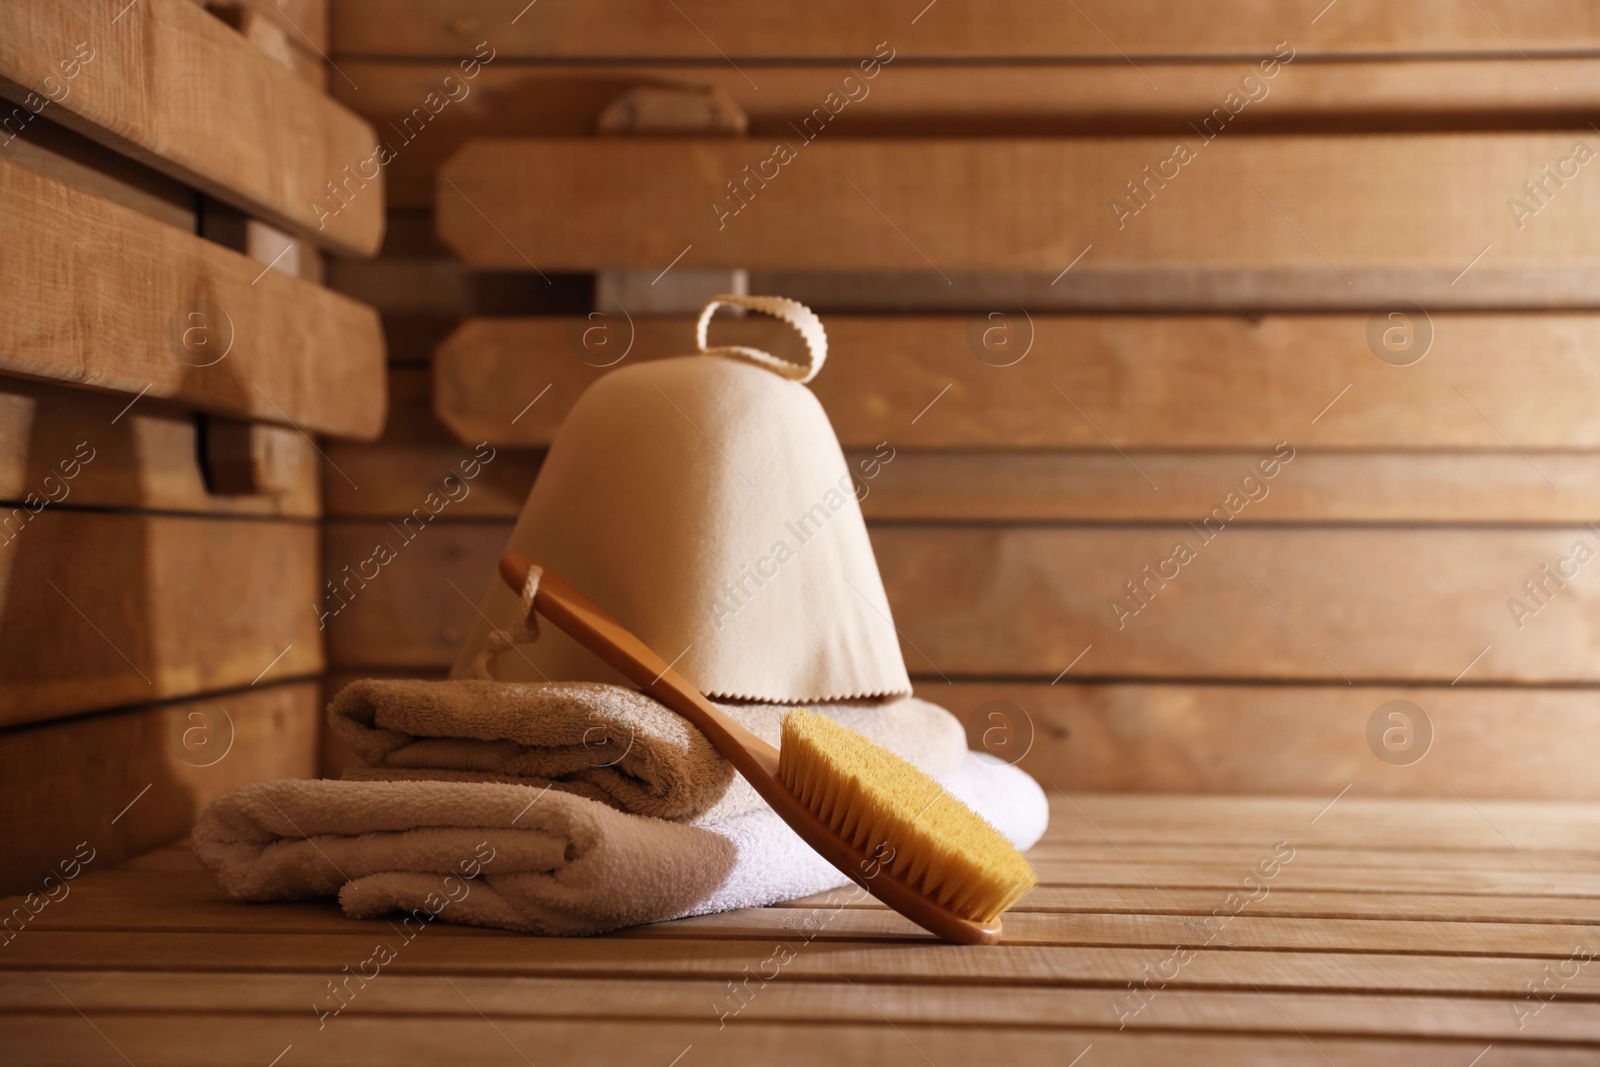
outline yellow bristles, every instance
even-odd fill
[[[869,889],[878,865],[928,898],[968,919],[983,923],[993,922],[1038,880],[1024,856],[997,830],[910,763],[823,715],[798,709],[789,712],[783,723],[778,775],[785,787],[833,830],[867,855],[870,864],[863,874]]]

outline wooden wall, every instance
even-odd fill
[[[372,438],[384,422],[384,351],[375,313],[321,284],[324,255],[375,252],[384,222],[380,185],[324,223],[312,203],[373,135],[370,125],[324,93],[327,8],[317,0],[197,4],[184,0],[87,0],[69,5],[18,0],[0,7],[0,276],[7,314],[0,316],[0,823],[0,893],[36,891],[44,874],[73,857],[98,869],[182,835],[209,799],[253,780],[315,774],[325,653],[316,615],[322,508],[317,434]]]
[[[918,691],[964,717],[973,741],[1066,789],[1567,798],[1600,797],[1587,757],[1599,741],[1598,530],[1600,189],[1589,167],[1600,140],[1587,121],[1600,101],[1600,23],[1585,5],[1306,3],[903,3],[857,6],[543,1],[539,4],[334,2],[330,91],[391,137],[389,238],[378,261],[337,266],[332,283],[384,312],[394,404],[381,442],[327,450],[325,573],[363,560],[480,441],[496,450],[484,475],[329,623],[334,671],[440,674],[450,662],[548,440],[611,351],[645,360],[689,350],[695,294],[747,270],[750,290],[798,297],[824,314],[833,354],[814,387],[849,450],[894,449],[863,502]],[[786,345],[769,323],[718,320],[719,337]]]

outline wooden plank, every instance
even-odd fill
[[[1585,587],[1570,582],[1536,620],[1514,618],[1506,604],[1547,567],[1572,558],[1575,544],[1596,542],[1588,528],[1524,530],[1350,529],[1238,529],[1207,539],[1184,527],[1026,528],[1002,529],[877,527],[872,537],[911,672],[928,677],[1019,674],[1054,679],[1090,645],[1094,648],[1073,669],[1079,676],[1104,677],[1406,681],[1448,684],[1456,680],[1535,683],[1592,681],[1598,675],[1585,621],[1592,609]],[[1189,544],[1189,565],[1169,568],[1170,582],[1155,571],[1180,542]],[[1149,581],[1134,600],[1125,583]]]
[[[269,438],[286,481],[281,491],[247,496],[222,495],[208,482],[201,461],[201,417],[146,399],[128,409],[128,399],[13,379],[0,379],[0,502],[7,517],[16,506],[34,507],[43,499],[52,507],[121,508],[218,515],[261,515],[311,519],[320,515],[319,460],[312,442],[288,427],[258,426],[257,431]]]
[[[1545,935],[1558,938],[1560,929],[1595,925],[1600,906],[1595,897],[1407,892],[1390,896],[1359,891],[1319,890],[1275,885],[1269,894],[1250,903],[1251,918],[1409,923],[1464,931],[1466,923],[1484,926],[1481,939],[1433,946],[1432,951],[1447,952],[1468,948],[1481,954],[1537,955]],[[355,932],[365,921],[354,926],[329,902],[234,910],[207,876],[200,875],[187,842],[177,842],[137,858],[75,889],[87,901],[106,901],[104,905],[87,904],[78,918],[63,915],[55,925],[65,929],[212,929],[242,932]],[[1132,885],[1041,886],[1023,897],[1012,914],[1107,916],[1110,923],[1149,922],[1153,916],[1205,916],[1215,910],[1232,889],[1154,886],[1142,881]],[[1079,840],[1053,841],[1058,827],[1071,831],[1070,815],[1061,818],[1029,857],[1115,860],[1143,865],[1174,853],[1232,864],[1237,872],[1254,867],[1278,842],[1270,838],[1259,844],[1191,847]],[[1572,853],[1502,845],[1502,850],[1407,848],[1405,855],[1441,871],[1483,867],[1524,872],[1537,868],[1558,881],[1570,870],[1589,870]],[[766,921],[792,929],[792,911],[820,908],[830,914],[876,913],[851,930],[884,932],[894,916],[873,898],[848,898],[819,894],[753,912],[765,919],[726,920],[740,930]],[[1362,851],[1363,862],[1339,864],[1348,851],[1306,842],[1304,834],[1291,862],[1320,870],[1391,869],[1396,863],[1395,848]],[[1063,929],[1031,920],[1011,932],[1029,931],[1028,942],[1063,943],[1062,938],[1102,938],[1098,943],[1143,943],[1105,939],[1142,936],[1132,927],[1067,926]],[[734,936],[709,917],[638,929],[627,936]],[[1314,922],[1291,927],[1262,927],[1262,934],[1321,928]],[[505,936],[476,928],[449,928],[457,935]]]
[[[1078,260],[1095,269],[1310,269],[1342,284],[1341,269],[1463,270],[1480,255],[1493,267],[1595,267],[1600,258],[1582,235],[1600,218],[1600,188],[1571,181],[1531,219],[1508,210],[1507,202],[1548,165],[1574,178],[1595,148],[1566,133],[1193,138],[1179,150],[1169,138],[794,139],[774,147],[723,139],[478,139],[467,142],[442,169],[435,210],[442,239],[468,263],[525,270],[716,268],[1063,271]],[[1124,184],[1150,182],[1138,199]]]
[[[291,28],[282,12],[268,0],[255,0],[254,4],[220,1],[207,4],[207,9],[219,17],[265,54],[308,84],[325,93],[328,85],[328,69],[321,54],[312,52],[302,44],[303,39]]]
[[[784,293],[824,313],[875,313],[887,308],[905,312],[986,314],[996,309],[1027,307],[1033,314],[1083,312],[1262,312],[1351,311],[1370,313],[1401,294],[1432,311],[1596,309],[1600,271],[1589,267],[1495,266],[1488,257],[1463,274],[1461,269],[1343,268],[1346,279],[1331,285],[1329,269],[1210,269],[1204,268],[1096,269],[1088,257],[1070,272],[1070,284],[1056,271],[1045,272],[786,270],[750,271],[752,292]]]
[[[1334,871],[1284,866],[1271,885],[1314,891],[1435,894],[1449,892],[1463,895],[1504,896],[1600,896],[1600,880],[1595,874],[1565,872],[1553,875],[1529,865],[1520,870],[1488,871],[1440,870],[1414,867],[1398,857],[1393,867],[1381,869],[1363,868]],[[1223,896],[1240,888],[1245,878],[1253,872],[1253,865],[1221,864],[1133,864],[1125,862],[1094,864],[1067,858],[1056,860],[1042,859],[1033,861],[1042,885],[1060,886],[1157,884],[1177,888],[1211,889]]]
[[[1405,920],[1451,922],[1521,923],[1546,922],[1586,928],[1600,920],[1600,906],[1591,898],[1478,896],[1454,894],[1404,894],[1389,896],[1364,892],[1319,891],[1283,889],[1249,905],[1252,915],[1321,919],[1360,918],[1389,922]],[[1131,886],[1089,887],[1040,887],[1031,892],[1018,907],[1027,912],[1055,912],[1075,915],[1131,912],[1141,914],[1206,915],[1227,897],[1214,889],[1188,889],[1155,887],[1143,884]],[[776,906],[805,909],[817,906],[820,900],[813,898]],[[875,901],[858,906],[884,908]],[[1270,851],[1270,840],[1262,851]]]
[[[869,520],[953,520],[965,522],[1183,522],[1208,513],[1261,457],[1250,452],[1136,453],[1135,462],[1162,490],[1154,493],[1116,452],[952,452],[900,450],[869,485],[862,507]],[[1586,501],[1600,496],[1600,467],[1585,453],[1407,453],[1298,451],[1289,474],[1273,482],[1270,493],[1236,518],[1239,523],[1326,522],[1330,523],[1571,524],[1589,521]],[[871,461],[872,452],[856,451],[847,456],[852,465]]]
[[[741,979],[744,967],[765,957],[743,941],[616,938],[530,940],[524,937],[415,937],[384,972],[399,975],[693,979]],[[350,958],[361,960],[372,951],[372,934],[201,933],[37,930],[12,942],[0,961],[0,970],[76,970],[283,972],[337,973]],[[1540,976],[1542,964],[1516,958],[1365,953],[1307,953],[1202,948],[1169,984],[1169,988],[1251,989],[1427,995],[1522,997],[1526,978]],[[844,942],[797,953],[782,972],[792,982],[841,980],[939,984],[980,983],[993,986],[1121,985],[1142,978],[1142,969],[1154,963],[1150,948],[1000,945],[982,953],[951,954],[947,946],[927,939],[903,942]],[[1593,1002],[1600,997],[1600,982],[1582,968],[1563,989],[1562,997]]]
[[[321,90],[327,92],[328,9],[327,0],[211,0],[205,6],[278,62]]]
[[[1506,1041],[1584,1041],[1598,1037],[1594,1010],[1587,1005],[1552,1003],[1521,1031],[1504,1001],[1439,997],[1395,997],[1281,993],[1267,1000],[1255,993],[1176,991],[1152,997],[1137,1013],[1124,1006],[1126,1026],[1134,1030],[1231,1031],[1432,1037]],[[897,1024],[1111,1028],[1118,1020],[1114,996],[1103,989],[997,990],[965,985],[938,992],[889,984],[776,983],[737,1012],[738,1027],[777,1021],[863,1024],[886,1018]],[[700,981],[666,983],[628,980],[460,979],[455,990],[443,979],[399,977],[372,985],[372,996],[355,996],[337,1018],[343,1022],[424,1012],[448,1019],[475,1015],[475,1007],[497,1019],[615,1018],[705,1021],[708,1006],[728,1001],[727,985]],[[200,1001],[216,1011],[290,1016],[304,1013],[307,993],[305,977],[57,972],[49,977],[84,1013],[169,1013]],[[63,1001],[38,975],[0,975],[9,1014],[58,1012]]]
[[[379,248],[383,223],[382,174],[375,160],[364,175],[358,168],[373,155],[377,139],[371,126],[270,58],[224,24],[186,0],[150,0],[125,6],[117,0],[91,0],[67,6],[25,0],[5,5],[0,22],[0,93],[16,104],[53,99],[49,116],[81,133],[204,192],[343,254],[370,255]],[[325,185],[328,181],[347,188],[336,199]]]
[[[1349,315],[1029,315],[1014,308],[971,316],[827,316],[831,359],[812,386],[846,447],[940,448],[1125,449],[1270,449],[1282,442],[1308,448],[1483,450],[1514,454],[1515,449],[1600,447],[1600,425],[1590,415],[1600,400],[1600,379],[1588,354],[1600,343],[1600,316],[1577,313],[1440,313],[1391,322],[1384,312]],[[440,347],[435,363],[435,408],[460,439],[526,447],[546,445],[580,392],[605,371],[584,338],[602,336],[636,361],[693,351],[690,319],[622,316],[613,310],[588,319],[561,317],[469,319]],[[797,345],[787,326],[752,316],[715,324],[717,343],[749,344],[782,353]],[[1145,499],[1165,499],[1123,461],[1126,486]],[[1409,349],[1396,356],[1383,344],[1385,329],[1411,329]],[[1536,461],[1518,456],[1523,477],[1550,488]]]
[[[869,520],[953,520],[992,523],[1055,521],[1182,522],[1206,514],[1261,457],[1251,452],[1139,453],[1136,462],[1163,490],[1153,493],[1116,452],[953,451],[898,449],[867,487],[861,505]],[[1297,452],[1291,476],[1274,481],[1270,494],[1239,515],[1236,522],[1430,523],[1520,525],[1583,523],[1592,516],[1586,502],[1600,495],[1600,467],[1583,453],[1436,453],[1302,452]],[[378,446],[324,445],[325,455],[363,489],[356,491],[331,469],[325,478],[327,511],[342,517],[392,517],[406,514],[436,484],[425,473],[452,470],[465,448],[433,414],[430,375],[407,366],[390,370],[388,422]],[[497,442],[497,458],[470,497],[459,502],[462,516],[516,518],[537,473],[544,452]],[[436,366],[441,379],[449,379],[473,350],[451,343]],[[450,403],[471,411],[491,391],[474,383],[452,391]],[[496,347],[492,361],[513,388],[528,359],[512,361]],[[852,469],[872,470],[873,451],[856,449],[846,455]],[[460,418],[465,428],[489,428],[469,414]]]
[[[845,1065],[922,1062],[920,1049],[930,1049],[946,1063],[990,1062],[997,1056],[1020,1067],[1057,1067],[1092,1044],[1095,1063],[1119,1067],[1175,1062],[1211,1067],[1251,1062],[1286,1067],[1327,1067],[1327,1056],[1375,1067],[1458,1067],[1483,1050],[1483,1042],[1320,1037],[1313,1043],[1300,1035],[1277,1036],[1108,1033],[1100,1029],[1043,1030],[929,1025],[894,1029],[880,1023],[833,1025],[810,1023],[732,1025],[720,1033],[714,1016],[707,1022],[568,1021],[455,1019],[349,1018],[318,1032],[314,1015],[305,1012],[292,1026],[276,1016],[190,1013],[148,1018],[116,1015],[102,1018],[120,1048],[136,1063],[256,1067],[293,1045],[296,1063],[344,1065],[368,1056],[401,1067],[449,1062],[521,1064],[530,1051],[545,1060],[582,1066],[623,1062],[666,1063],[696,1047],[706,1063],[796,1065],[824,1062]],[[0,1062],[46,1067],[77,1064],[92,1056],[107,1056],[106,1038],[74,1016],[22,1015],[6,1020],[15,1045],[0,1052]],[[1497,1050],[1496,1061],[1515,1067],[1577,1067],[1593,1062],[1590,1048],[1514,1047]]]
[[[329,0],[236,0],[244,6],[277,23],[286,29],[297,46],[319,54],[326,53],[331,48]]]
[[[309,523],[65,511],[8,509],[4,517],[7,541],[0,549],[0,648],[0,724],[27,722],[126,704],[162,700],[271,679],[316,673],[323,663],[314,604],[318,591],[317,527]]]
[[[513,23],[504,6],[481,0],[456,3],[443,10],[425,0],[344,0],[332,9],[334,49],[347,54],[434,57],[464,54],[487,35],[507,58],[806,59],[848,65],[886,39],[909,59],[1072,58],[1127,62],[1148,57],[1265,56],[1285,39],[1306,55],[1469,53],[1512,56],[1582,51],[1600,48],[1600,16],[1578,0],[1561,0],[1531,12],[1509,0],[1476,0],[1476,7],[1437,0],[1396,7],[1374,0],[1348,0],[1324,18],[1315,0],[1269,5],[1232,0],[1199,10],[1156,0],[1086,0],[1066,9],[1038,0],[946,0],[930,11],[918,0],[895,0],[866,10],[845,0],[766,6],[755,16],[736,0],[696,0],[676,10],[622,0],[603,3],[549,0]]]
[[[1316,842],[1372,848],[1511,848],[1523,850],[1584,849],[1600,829],[1600,808],[1588,803],[1473,800],[1368,799],[1359,795],[1333,798],[1297,797],[1212,797],[1112,794],[1056,795],[1052,796],[1052,840],[1143,841],[1198,840],[1271,841],[1287,836],[1304,841],[1314,826]]]
[[[747,115],[752,138],[788,137],[832,92],[848,92],[850,101],[827,125],[842,136],[1046,136],[1135,133],[1192,135],[1191,123],[1212,113],[1253,69],[1249,61],[1088,64],[968,62],[953,71],[948,66],[892,64],[877,78],[841,84],[846,64],[761,66],[749,70],[759,89],[718,56],[710,63],[622,64],[587,61],[581,66],[527,62],[488,65],[468,84],[455,63],[340,58],[347,81],[336,76],[329,87],[335,97],[382,129],[404,120],[430,92],[466,84],[466,96],[423,136],[408,144],[386,170],[386,194],[391,207],[432,205],[435,172],[467,138],[483,136],[585,136],[595,133],[600,113],[620,94],[635,86],[709,86],[728,94]],[[1255,75],[1237,122],[1251,132],[1411,129],[1585,129],[1585,116],[1600,106],[1600,70],[1586,58],[1541,58],[1536,67],[1516,55],[1505,59],[1394,60],[1283,64],[1271,80]],[[457,46],[470,53],[477,41]],[[1152,93],[1146,77],[1161,87]]]
[[[383,352],[376,314],[346,297],[261,266],[245,257],[89,194],[69,191],[49,177],[0,161],[0,240],[9,250],[0,267],[0,280],[18,312],[0,325],[0,372],[137,395],[147,395],[226,415],[296,426],[303,431],[369,438],[380,430],[383,413]]]
[[[47,111],[24,125],[6,125],[0,133],[0,158],[44,174],[74,189],[79,189],[132,209],[187,232],[196,232],[196,197],[192,189],[49,120]]]
[[[0,855],[0,891],[17,894],[50,892],[48,903],[9,901],[4,936],[9,945],[38,932],[30,929],[34,916],[69,907],[77,873],[102,869],[187,832],[200,810],[216,796],[256,780],[313,775],[320,710],[319,688],[313,683],[268,684],[259,688],[0,733],[0,810],[9,828]],[[15,922],[19,902],[27,922]]]
[[[326,508],[331,517],[399,518],[408,515],[432,493],[456,495],[450,506],[451,517],[512,517],[519,513],[542,459],[542,453],[494,448],[483,453],[493,458],[482,463],[474,444],[460,444],[431,413],[431,376],[421,368],[392,368],[388,377],[389,403],[384,433],[376,442],[361,445],[330,442],[323,450],[329,469],[325,472]],[[479,474],[470,480],[464,478],[463,463]]]
[[[1456,788],[1474,798],[1600,800],[1586,755],[1600,740],[1600,707],[1592,690],[1478,687],[1262,686],[1072,682],[1055,684],[923,684],[920,691],[964,719],[972,746],[1021,766],[1042,781],[1075,791],[1290,794],[1330,797],[1355,782],[1363,796],[1457,796]],[[1403,701],[1400,719],[1388,719],[1389,701]]]
[[[349,920],[332,901],[251,906],[228,900],[183,846],[168,853],[187,868],[180,873],[117,870],[74,884],[72,908],[46,909],[28,922],[31,930],[216,932],[302,934],[392,934],[384,919]],[[1241,914],[1230,918],[1209,943],[1214,947],[1330,952],[1353,951],[1566,959],[1585,931],[1560,923],[1470,922],[1373,919],[1312,919]],[[824,906],[818,922],[799,930],[795,908],[750,909],[635,928],[617,935],[650,939],[763,941],[794,936],[831,942],[858,940],[926,940],[925,932],[888,909]],[[1167,948],[1197,937],[1195,916],[1082,913],[1069,922],[1059,912],[1022,908],[1007,914],[1007,943],[1018,945],[1083,945]],[[450,936],[505,936],[474,927],[447,927]],[[1217,908],[1230,890],[1214,891],[1210,909],[1195,909],[1202,916]],[[23,902],[15,898],[0,902],[0,916]],[[1235,869],[1248,871],[1259,857],[1251,856]]]
[[[939,682],[1011,675],[1046,683],[1072,665],[1073,677],[1090,679],[1261,680],[1449,684],[1460,675],[1471,684],[1591,682],[1600,675],[1585,624],[1591,595],[1580,581],[1570,582],[1519,630],[1506,600],[1526,596],[1521,583],[1542,577],[1541,566],[1572,560],[1576,542],[1596,547],[1597,534],[1581,526],[1526,529],[1263,528],[1225,529],[1207,543],[1191,526],[1002,527],[916,527],[878,524],[872,530],[873,545],[902,636],[906,665],[937,701]],[[448,522],[444,514],[418,540],[444,534],[412,560],[397,529],[382,523],[330,523],[326,539],[330,573],[357,564],[386,543],[400,556],[329,625],[334,662],[363,666],[446,667],[467,626],[511,529],[503,522]],[[1162,586],[1143,573],[1174,557],[1173,545],[1186,540],[1195,556]],[[1135,581],[1150,581],[1143,608],[1130,619],[1110,607]],[[1140,602],[1129,597],[1121,609],[1130,613]],[[1414,580],[1422,571],[1435,577],[1425,585]]]
[[[498,558],[510,529],[505,523],[453,522],[448,498],[434,497],[435,504],[444,504],[432,519],[426,496],[415,500],[408,515],[387,521],[329,521],[323,528],[323,574],[336,587],[318,599],[316,611],[326,613],[328,663],[351,669],[383,668],[405,670],[448,668],[466,634],[490,572],[484,561]],[[377,578],[361,580],[376,571]]]

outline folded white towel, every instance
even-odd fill
[[[627,926],[787,900],[847,884],[847,879],[802,842],[770,809],[760,808],[705,827],[631,815],[573,793],[493,782],[284,780],[245,787],[218,800],[204,812],[193,834],[196,853],[230,895],[249,900],[303,899],[336,893],[351,917],[373,917],[400,910],[407,925],[442,920],[552,935],[595,934]],[[1048,810],[1043,792],[1024,772],[971,754],[943,782],[1021,848],[1031,847],[1042,833]]]

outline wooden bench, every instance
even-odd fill
[[[374,438],[384,425],[385,350],[377,314],[323,284],[323,253],[371,254],[384,226],[381,176],[322,227],[310,206],[345,163],[371,151],[372,127],[324,92],[327,7],[315,0],[202,5],[181,0],[61,4],[23,0],[0,7],[0,282],[7,299],[0,335],[0,816],[8,827],[0,853],[0,892],[28,892],[81,840],[92,838],[102,868],[186,834],[201,806],[222,792],[265,778],[316,772],[324,653],[314,604],[320,591],[321,465],[318,435]]]
[[[1052,788],[1052,829],[1031,855],[1042,881],[1006,918],[1006,942],[988,950],[942,945],[853,889],[773,907],[688,919],[590,939],[537,939],[437,922],[407,939],[391,921],[345,919],[332,902],[246,906],[227,901],[180,843],[108,871],[90,862],[61,899],[0,934],[0,1063],[189,1062],[180,1047],[213,1064],[653,1063],[1028,1064],[1403,1064],[1413,1067],[1591,1064],[1600,1035],[1595,955],[1600,952],[1600,863],[1593,852],[1600,816],[1592,805],[1368,799],[1336,792],[1298,799],[1069,795]],[[362,968],[380,944],[392,948],[393,962]]]

